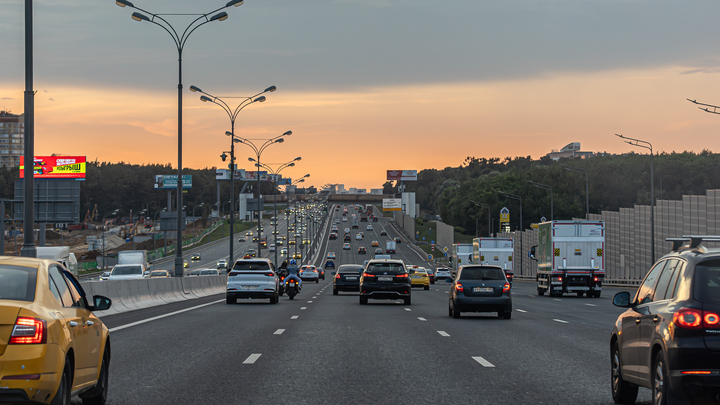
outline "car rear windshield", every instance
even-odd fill
[[[695,269],[694,280],[694,295],[697,300],[705,303],[720,304],[720,261],[711,261],[698,264]]]
[[[241,262],[236,262],[232,270],[268,270],[271,268],[267,262],[262,261],[254,262],[245,261]]]
[[[216,275],[218,274],[216,270],[206,270],[199,273],[202,275]]]
[[[120,275],[142,275],[142,266],[117,266],[112,270],[111,275],[119,276]]]
[[[350,266],[344,265],[346,266],[340,266],[339,270],[338,268],[338,273],[356,273],[363,269],[363,267],[358,265],[359,266]]]
[[[0,268],[0,300],[15,300],[32,302],[35,298],[35,294],[37,273],[37,268],[3,265]]]
[[[400,274],[405,273],[405,269],[403,265],[398,263],[373,263],[368,265],[367,272],[373,274],[385,274],[383,273],[392,274]]]
[[[504,273],[501,269],[493,268],[466,268],[462,270],[460,277],[461,280],[504,280],[505,278]]]

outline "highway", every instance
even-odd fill
[[[600,299],[572,297],[553,298],[537,296],[534,283],[517,280],[512,287],[514,312],[511,320],[498,319],[495,314],[463,314],[461,320],[448,317],[448,283],[439,280],[429,291],[414,289],[412,305],[406,306],[399,301],[373,301],[361,307],[356,293],[332,294],[332,277],[328,268],[327,278],[317,283],[304,282],[302,291],[292,302],[285,295],[276,306],[263,301],[240,300],[237,305],[226,305],[223,295],[176,303],[101,318],[111,330],[112,356],[108,404],[196,404],[200,403],[251,404],[368,404],[468,403],[479,404],[612,404],[610,390],[609,340],[614,320],[623,311],[611,304],[612,295],[621,289],[606,288]],[[360,222],[365,240],[355,241],[356,230],[352,230],[352,250],[342,250],[342,233],[351,222],[339,222],[340,238],[328,242],[329,225],[323,234],[324,251],[335,251],[338,264],[361,263],[373,254],[357,255],[357,246],[364,245],[371,252],[370,242],[377,239],[381,245],[398,234],[383,217],[370,231],[364,230],[368,223]],[[403,240],[395,256],[411,264],[425,265],[421,255]],[[214,250],[203,253],[203,260],[213,261],[228,254],[226,249],[213,259]],[[640,389],[640,403],[650,403],[649,390]],[[341,213],[331,211],[331,222]],[[379,236],[383,226],[390,235]]]

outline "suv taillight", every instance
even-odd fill
[[[464,290],[463,285],[459,282],[457,282],[455,288],[457,292],[464,292]]]
[[[339,273],[336,273],[335,277],[336,279],[340,279],[341,277]]]
[[[371,273],[364,272],[362,275],[362,277],[365,277],[370,278],[375,277],[375,275],[373,274],[369,274]]]
[[[18,317],[12,331],[11,337],[8,343],[11,344],[45,344],[47,340],[47,325],[45,320],[25,317]]]
[[[399,274],[395,275],[395,277],[400,278],[409,278],[409,275],[406,273],[401,273],[403,274]]]
[[[707,312],[700,310],[687,308],[684,308],[673,314],[673,323],[680,327],[688,329],[697,329],[704,328],[717,329],[720,325],[720,317],[715,312]]]
[[[508,292],[510,289],[510,285],[509,283],[505,283],[503,287],[503,293]]]

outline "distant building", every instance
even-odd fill
[[[344,184],[337,184],[336,192],[340,194],[344,194],[346,192]]]
[[[371,189],[370,192],[371,195],[383,195],[383,189],[381,188],[379,189]]]
[[[5,167],[19,167],[20,163],[20,158],[24,153],[24,114],[16,115],[6,111],[0,111],[0,166]]]
[[[596,154],[593,152],[581,151],[581,146],[580,142],[573,142],[558,150],[553,150],[545,156],[547,156],[556,161],[564,157],[579,157],[586,158],[591,157]]]
[[[287,187],[286,185],[285,192],[287,194],[296,194],[297,186],[295,185],[288,185]]]

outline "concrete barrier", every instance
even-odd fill
[[[203,276],[201,277],[165,278],[157,279],[118,280],[96,281],[82,281],[81,284],[89,300],[91,300],[93,295],[102,295],[112,299],[112,305],[110,309],[105,311],[96,311],[96,316],[104,316],[127,312],[175,302],[221,294],[225,292],[227,276]]]

